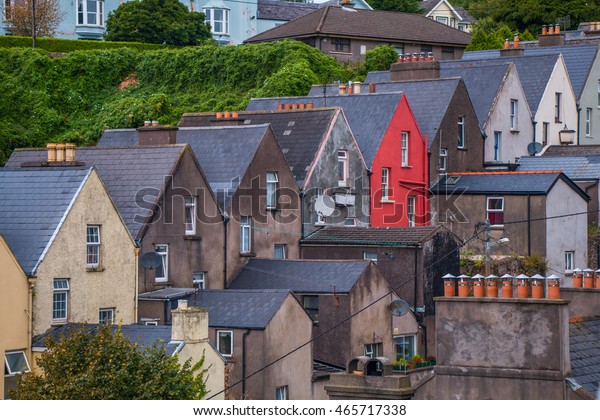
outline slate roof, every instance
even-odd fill
[[[230,289],[253,289],[257,290],[274,289],[287,289],[297,293],[332,293],[335,287],[337,293],[349,293],[354,285],[360,278],[370,262],[365,260],[357,261],[307,260],[251,259],[231,283]]]
[[[449,194],[456,193],[469,195],[474,194],[532,195],[547,195],[557,181],[561,179],[583,198],[588,201],[590,197],[569,178],[560,171],[544,171],[524,172],[475,172],[449,173],[438,180],[431,188],[432,194]]]
[[[264,329],[281,306],[289,294],[289,290],[210,290],[206,289],[199,292],[194,303],[194,297],[188,299],[189,305],[195,305],[208,309],[210,327]]]
[[[396,82],[389,82],[377,83],[376,89],[378,93],[401,93],[405,94],[409,105],[415,117],[420,131],[423,136],[427,136],[429,145],[433,143],[437,132],[435,128],[439,127],[456,92],[461,82],[459,78],[449,78],[445,79],[432,79]],[[327,101],[330,102],[330,97],[335,96],[339,97],[339,89],[337,84],[331,84],[326,86],[326,91],[328,96]],[[323,94],[323,85],[314,85],[311,90],[308,96],[319,96]],[[358,95],[345,95],[348,96],[368,96],[373,95],[365,88],[365,92]],[[350,125],[353,127],[351,120]]]
[[[289,21],[305,15],[321,7],[321,5],[317,3],[303,3],[286,1],[270,0],[258,0],[257,5],[257,19],[274,20],[282,20]]]
[[[26,274],[34,274],[46,251],[61,225],[64,218],[92,170],[92,168],[0,168],[0,231],[22,268]]]
[[[570,178],[576,181],[591,180],[596,180],[600,179],[600,154],[596,156],[524,156],[520,158],[519,163],[518,171],[531,171],[554,170],[561,170]]]
[[[600,145],[571,145],[567,146],[549,146],[544,153],[543,156],[600,156]]]
[[[108,129],[103,132],[101,137],[96,145],[99,147],[134,147],[139,145],[138,140],[138,133],[136,129]]]
[[[390,72],[391,71],[388,70],[384,71],[374,71],[368,72],[364,82],[366,86],[368,83],[389,82],[390,82]]]
[[[587,79],[598,52],[598,45],[591,45],[568,45],[548,47],[524,48],[524,56],[556,55],[555,54],[562,53],[576,98],[580,99]],[[483,50],[479,51],[464,52],[463,59],[468,60],[482,60],[500,58],[500,50]]]
[[[304,38],[312,36],[337,36],[390,41],[395,42],[415,42],[428,44],[460,46],[465,47],[470,43],[471,35],[417,14],[355,9],[327,6],[316,10],[299,18],[261,33],[243,42],[261,42],[278,40],[288,38]]]
[[[202,168],[207,179],[216,196],[219,204],[224,211],[229,206],[230,202],[255,155],[260,145],[270,129],[266,123],[261,125],[208,127],[180,128],[177,135],[177,142],[189,144]]]
[[[270,124],[271,127],[298,184],[302,185],[319,149],[320,144],[324,141],[337,113],[337,108],[324,109],[273,111],[248,111],[239,113],[239,118],[244,120],[244,124]],[[190,113],[183,115],[179,123],[179,127],[188,127],[209,126],[214,123],[214,113]]]
[[[140,207],[137,196],[140,191],[148,191],[143,201],[148,202],[153,197],[157,200],[165,184],[165,177],[172,173],[185,149],[185,145],[161,146],[113,147],[109,148],[97,147],[77,147],[76,156],[78,160],[95,166],[119,212],[134,239],[138,236],[146,218],[151,215],[151,209]],[[6,164],[10,167],[19,167],[21,163],[46,161],[47,153],[45,149],[16,149]]]
[[[332,227],[334,226],[320,229],[312,233],[300,242],[303,244],[345,244],[358,245],[381,246],[417,246],[425,241],[442,228],[439,226],[415,227],[383,228],[379,227]]]
[[[505,63],[515,63],[520,80],[532,114],[536,114],[539,104],[546,89],[549,80],[552,75],[560,54],[551,54],[550,55],[532,56],[527,56],[498,58],[493,62],[498,64]],[[488,66],[491,64],[490,60],[469,60],[464,58],[461,60],[448,60],[440,61],[441,71],[442,72],[452,69],[474,67]]]
[[[570,340],[569,344],[572,375],[579,384],[588,392],[595,397],[600,389],[600,320],[594,320],[582,321],[569,324],[569,330]]]
[[[247,107],[248,111],[267,110],[276,110],[280,103],[312,102],[316,108],[336,106],[342,108],[368,167],[371,166],[385,133],[402,97],[402,93],[377,93],[366,95],[326,96],[274,98],[251,99]]]
[[[141,293],[137,296],[141,300],[169,300],[188,296],[197,290],[193,288],[177,288],[167,287],[162,289]]]

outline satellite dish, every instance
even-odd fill
[[[543,147],[541,143],[535,142],[531,142],[533,143],[529,143],[527,147],[527,150],[530,155],[534,155],[539,153],[542,151]]]
[[[144,268],[149,269],[155,269],[161,266],[162,264],[162,256],[159,254],[155,252],[148,252],[144,254],[143,254],[141,258],[141,263]]]
[[[406,314],[409,310],[409,306],[407,302],[401,299],[396,299],[398,300],[394,300],[388,305],[388,309],[393,316],[402,316]]]
[[[315,210],[320,216],[327,217],[334,213],[335,208],[335,204],[334,199],[327,195],[321,195],[316,199],[315,204]]]

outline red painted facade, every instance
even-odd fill
[[[392,118],[372,164],[371,187],[371,226],[381,227],[425,226],[429,224],[428,174],[428,156],[427,141],[422,136],[416,122],[405,95],[403,95]],[[413,215],[414,224],[409,224],[409,211]],[[387,172],[387,200],[385,192],[385,172]]]

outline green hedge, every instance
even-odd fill
[[[41,49],[51,52],[61,52],[66,53],[81,50],[115,49],[126,47],[142,51],[149,50],[155,50],[169,48],[174,48],[165,45],[141,43],[127,42],[114,42],[104,41],[82,40],[72,40],[52,38],[36,38],[36,46]],[[19,36],[0,36],[0,48],[27,48],[32,46],[32,38]]]

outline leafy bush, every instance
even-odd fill
[[[48,38],[44,38],[36,37],[36,43],[37,47],[45,51],[66,53],[81,50],[116,49],[126,47],[141,51],[150,50],[164,49],[173,47],[165,45],[151,44],[135,42],[114,42],[104,41],[82,40],[75,40]],[[12,36],[0,36],[0,48],[28,48],[32,46],[32,41],[31,37]]]

